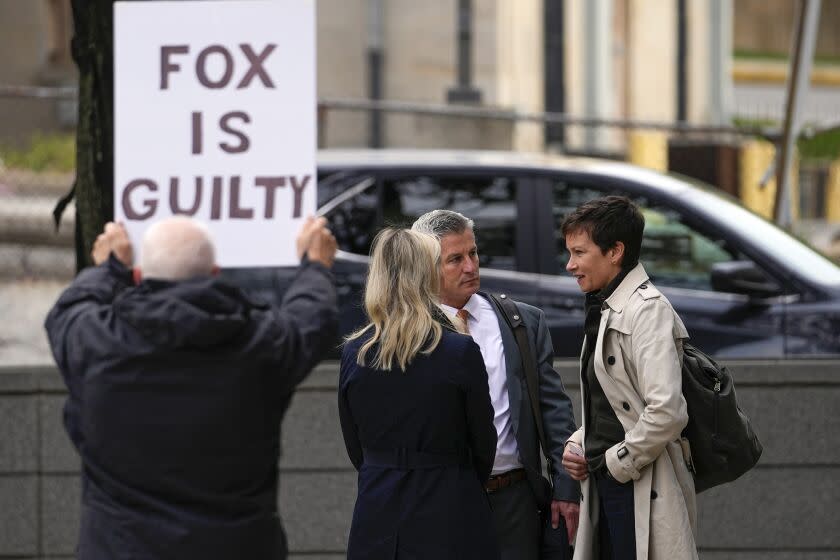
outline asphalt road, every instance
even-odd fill
[[[762,120],[766,119],[783,122],[786,93],[785,84],[770,84],[736,83],[734,88],[733,113],[738,117]],[[840,88],[828,86],[814,86],[804,95],[802,106],[802,123],[817,123],[821,125],[840,124]]]

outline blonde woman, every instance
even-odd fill
[[[496,437],[486,371],[478,345],[468,336],[457,333],[438,306],[440,244],[431,236],[410,230],[389,228],[380,232],[374,241],[364,304],[370,323],[349,337],[343,351],[339,387],[339,415],[348,454],[358,473],[358,493],[349,538],[348,559],[498,559],[498,550],[494,542],[489,505],[484,488],[494,460]]]

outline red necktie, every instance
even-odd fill
[[[468,323],[469,312],[465,309],[459,309],[455,315],[463,322],[464,333],[468,335],[470,334],[469,330]]]

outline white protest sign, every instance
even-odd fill
[[[175,214],[189,215],[209,225],[216,245],[218,265],[229,267],[290,265],[297,263],[295,239],[304,218],[316,212],[315,0],[207,0],[193,1],[116,2],[114,8],[114,97],[115,131],[114,194],[115,218],[124,222],[138,254],[143,232],[154,222]]]

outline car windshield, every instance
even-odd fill
[[[796,272],[817,284],[830,287],[840,287],[840,267],[815,249],[766,219],[740,205],[735,199],[728,195],[701,183],[688,181],[699,188],[690,190],[682,195],[691,203],[705,208],[729,226],[733,226],[747,237],[764,252],[788,263],[795,268]],[[686,180],[685,176],[679,179]]]

